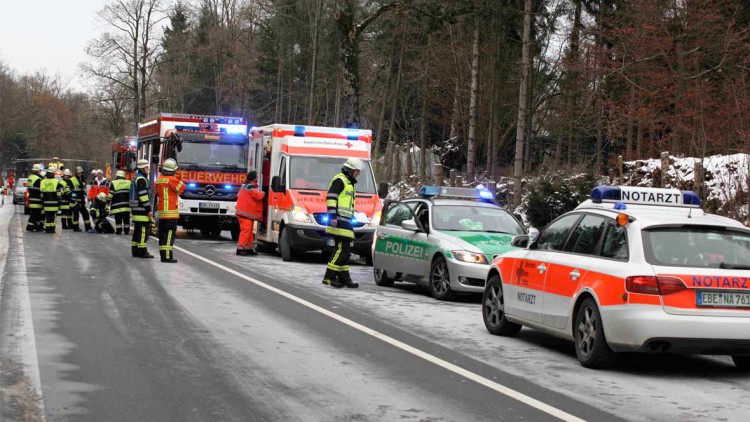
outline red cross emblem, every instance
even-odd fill
[[[348,142],[344,145],[348,148],[350,148],[354,145],[352,144],[349,142]]]

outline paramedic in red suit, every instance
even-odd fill
[[[241,188],[238,197],[235,213],[238,219],[240,226],[240,234],[236,254],[244,256],[257,254],[254,248],[254,241],[253,230],[255,221],[260,221],[262,218],[264,192],[260,190],[257,184],[257,171],[252,171],[247,174],[247,178],[245,183]]]

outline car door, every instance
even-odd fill
[[[414,220],[415,216],[411,207],[407,204],[400,202],[389,203],[386,209],[376,232],[373,260],[374,266],[391,274],[399,273],[404,274],[410,274],[415,265],[411,262],[414,258],[414,248],[410,238],[414,236],[414,232],[405,229],[400,225],[407,220]]]
[[[543,299],[545,282],[547,275],[549,256],[562,249],[575,225],[580,218],[580,214],[567,214],[550,223],[546,228],[542,230],[537,239],[529,248],[521,252],[515,261],[509,284],[505,282],[504,287],[507,291],[505,295],[505,301],[508,313],[531,321],[542,322]]]
[[[578,222],[561,251],[549,252],[547,259],[548,265],[543,298],[543,323],[554,328],[564,328],[568,325],[569,312],[576,293],[587,275],[589,265],[601,248],[601,241],[607,225],[607,219],[603,216],[592,214],[584,214]]]

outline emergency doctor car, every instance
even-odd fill
[[[578,359],[584,367],[601,368],[615,364],[617,352],[633,351],[731,355],[738,368],[750,369],[750,230],[736,221],[701,211],[699,198],[694,192],[665,189],[602,186],[594,189],[589,200],[552,222],[530,243],[527,235],[514,238],[513,244],[526,247],[505,254],[492,262],[485,289],[482,312],[486,328],[493,334],[509,336],[516,334],[523,325],[574,341]]]
[[[439,300],[448,300],[457,292],[483,292],[487,272],[493,257],[511,249],[510,242],[514,236],[525,233],[524,228],[513,216],[494,202],[491,191],[480,189],[427,186],[421,189],[417,198],[387,203],[373,242],[373,264],[375,281],[378,286],[392,286],[396,280],[427,285],[433,297]]]

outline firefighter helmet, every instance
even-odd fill
[[[57,171],[57,167],[53,165],[47,168],[47,172],[55,173]]]
[[[355,158],[350,158],[345,162],[344,167],[345,167],[352,170],[357,170],[361,171],[363,167],[363,163],[361,159]]]
[[[173,172],[177,170],[178,166],[175,160],[170,158],[170,159],[165,160],[163,164],[162,165],[162,170],[169,172]]]
[[[41,171],[42,169],[42,167],[38,164],[33,164],[32,169],[32,171]]]
[[[96,176],[97,172],[96,169],[94,169],[91,171],[91,175],[93,176]]]
[[[119,178],[125,178],[126,176],[125,172],[121,170],[118,170],[116,173],[116,177]]]
[[[143,169],[149,166],[149,164],[148,160],[145,159],[141,159],[137,161],[137,166],[136,164],[137,169]]]
[[[84,171],[82,167],[81,166],[77,166],[76,169],[76,173],[83,173]]]
[[[63,176],[72,176],[72,174],[70,170],[68,169],[64,169],[63,174],[62,172]]]
[[[97,175],[100,174],[104,175],[104,171],[101,169],[97,169]]]
[[[101,192],[96,197],[98,200],[103,202],[106,201],[107,197],[107,195],[105,193]]]

